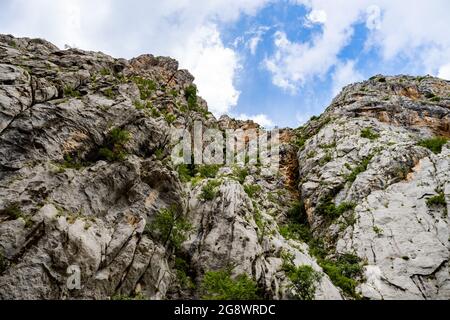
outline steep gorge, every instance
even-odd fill
[[[233,129],[259,128],[256,123],[223,117],[218,120],[208,111],[207,103],[197,95],[193,77],[173,59],[144,55],[128,61],[77,49],[61,50],[45,40],[0,36],[0,299],[186,299],[221,296],[214,289],[214,281],[240,281],[249,289],[238,297],[256,297],[270,299],[450,299],[449,253],[450,155],[450,82],[431,77],[381,76],[346,87],[320,117],[312,119],[301,128],[280,130],[280,171],[274,172],[261,163],[249,163],[245,166],[173,165],[170,160],[173,144],[170,134],[177,128],[192,128],[195,121],[201,121],[206,128]],[[80,276],[80,286],[67,285],[74,269]]]

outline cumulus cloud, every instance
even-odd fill
[[[394,61],[399,58],[404,59],[414,65],[412,72],[438,74],[450,62],[450,38],[447,33],[450,28],[450,21],[447,16],[450,9],[450,3],[445,0],[434,0],[425,2],[418,0],[407,1],[373,0],[341,0],[337,1],[317,0],[293,0],[292,2],[306,7],[309,11],[306,19],[311,23],[321,23],[321,31],[313,35],[309,41],[292,41],[281,29],[276,33],[274,39],[275,53],[264,61],[264,65],[272,75],[272,80],[275,85],[295,93],[308,81],[324,77],[335,67],[341,64],[339,55],[352,39],[355,25],[359,23],[365,23],[369,36],[365,49],[374,49],[379,51],[383,61]]]
[[[355,61],[351,60],[344,63],[339,63],[336,68],[332,75],[333,91],[333,96],[335,96],[341,91],[343,87],[352,83],[360,81],[364,79],[363,75],[355,69]]]
[[[306,25],[308,26],[312,26],[314,24],[324,24],[327,20],[327,14],[325,11],[321,10],[315,10],[317,9],[313,10],[306,16],[307,21]]]
[[[450,63],[440,67],[440,68],[438,72],[438,77],[439,77],[446,80],[450,80]]]
[[[265,114],[251,115],[250,116],[245,114],[238,114],[240,115],[236,116],[236,119],[240,120],[244,120],[244,121],[248,120],[252,120],[256,123],[266,128],[270,128],[274,126],[274,122]]]
[[[217,115],[228,112],[237,103],[239,94],[234,85],[234,80],[239,70],[239,57],[233,49],[225,46],[220,37],[220,24],[234,21],[243,14],[254,15],[269,0],[218,0],[206,1],[168,0],[159,2],[139,0],[122,1],[116,0],[101,0],[97,1],[81,0],[37,0],[33,1],[17,0],[5,0],[0,5],[0,32],[23,36],[46,38],[61,47],[68,45],[91,50],[101,50],[118,57],[130,58],[143,53],[152,53],[158,55],[169,55],[179,60],[181,67],[189,69],[194,75],[201,95],[209,102],[211,110]]]

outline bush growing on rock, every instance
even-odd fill
[[[379,138],[380,136],[380,135],[376,133],[370,128],[366,128],[361,131],[361,136],[362,138],[366,138],[371,140],[375,140]]]
[[[202,282],[201,289],[203,293],[202,299],[207,300],[253,300],[260,299],[257,286],[254,280],[251,279],[246,273],[233,278],[231,277],[232,268],[225,268],[227,269],[216,271],[207,271]]]
[[[206,201],[210,201],[214,199],[217,195],[218,189],[217,191],[217,187],[222,183],[220,181],[216,180],[210,180],[205,184],[207,185],[203,186],[202,191],[200,195],[200,199]]]
[[[99,149],[99,157],[112,162],[116,161],[120,161],[124,160],[127,154],[125,150],[125,144],[129,141],[130,137],[130,133],[127,131],[119,128],[112,129],[107,138],[104,147]]]
[[[439,155],[442,151],[442,147],[447,143],[449,139],[445,137],[435,137],[433,138],[421,140],[418,144],[418,145],[426,148],[430,150],[434,153]]]
[[[187,238],[187,233],[192,229],[192,225],[189,222],[176,207],[172,206],[172,207],[160,210],[157,214],[154,220],[150,226],[150,232],[153,237],[161,241],[164,245],[168,245],[176,249],[179,249],[181,245]]]

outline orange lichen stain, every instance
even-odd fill
[[[125,217],[128,224],[132,225],[133,226],[137,225],[140,221],[141,219],[135,215],[130,212],[128,213],[127,213]]]
[[[63,153],[66,154],[70,153],[79,149],[84,141],[90,138],[85,134],[81,132],[76,132],[72,134],[70,138],[63,143]]]
[[[154,191],[151,191],[145,200],[145,205],[147,208],[152,206],[155,202],[159,194],[160,193],[156,190],[152,190]]]

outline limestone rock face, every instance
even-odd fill
[[[448,144],[433,152],[417,143],[437,135],[449,137],[449,83],[435,78],[379,77],[345,88],[323,115],[298,129],[280,130],[280,166],[277,173],[262,163],[249,163],[245,166],[177,166],[169,160],[175,144],[172,138],[179,127],[192,131],[195,121],[201,121],[206,128],[231,129],[259,129],[256,123],[223,117],[218,120],[209,112],[205,101],[196,95],[193,76],[186,70],[179,70],[177,61],[170,58],[145,55],[129,60],[112,58],[106,54],[75,49],[61,50],[44,40],[0,35],[0,299],[194,299],[209,294],[202,284],[206,274],[229,269],[232,282],[246,275],[255,286],[259,297],[269,299],[313,298],[318,299],[450,299],[448,206],[450,187],[449,165],[450,151]],[[298,288],[298,284],[310,279],[312,286]]]
[[[375,299],[446,299],[450,298],[449,251],[449,227],[448,222],[450,177],[449,173],[450,149],[448,143],[442,146],[442,151],[433,152],[421,146],[420,141],[437,136],[450,137],[450,82],[433,78],[393,77],[378,76],[368,81],[346,87],[321,117],[307,124],[300,135],[308,137],[298,154],[301,180],[299,189],[307,207],[309,221],[318,236],[323,237],[332,254],[355,253],[366,262],[365,271],[365,281],[358,286],[363,297]],[[355,208],[334,219],[327,219],[322,203],[336,205],[352,203]],[[442,197],[441,205],[431,205],[426,201],[438,194]]]

